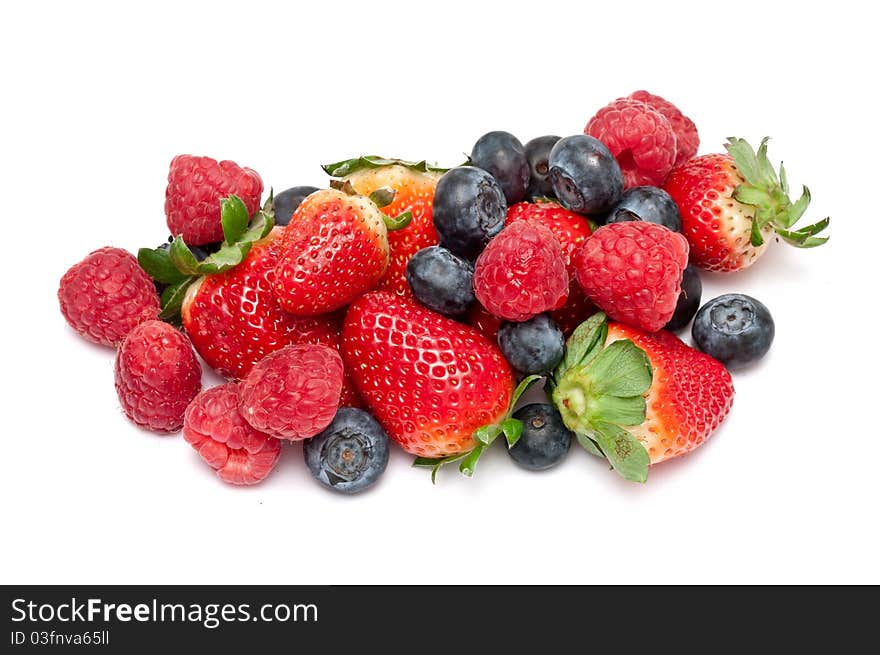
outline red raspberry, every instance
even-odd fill
[[[183,432],[184,438],[217,473],[224,482],[237,485],[249,485],[258,483],[267,477],[278,461],[281,450],[281,441],[256,430],[245,421],[238,411],[239,396],[237,383],[227,383],[201,392],[188,406],[185,413]]]
[[[58,298],[62,314],[73,329],[88,340],[113,347],[117,346],[136,325],[157,317],[160,310],[159,298],[152,280],[139,265],[135,257],[126,251],[118,248],[105,247],[93,252],[66,272],[60,281]]]
[[[695,156],[699,146],[699,136],[696,126],[693,121],[682,113],[675,105],[661,97],[642,90],[633,93],[629,97],[646,103],[665,116],[670,123],[675,133],[677,140],[677,154],[675,166]]]
[[[243,168],[231,161],[217,161],[211,158],[186,155],[178,155],[171,161],[166,192],[165,210],[167,225],[173,236],[182,235],[188,245],[201,245],[224,240],[220,217],[220,200],[234,193],[243,201],[252,217],[260,206],[263,183],[258,173],[248,168]]]
[[[343,380],[343,363],[338,351],[327,346],[314,344],[289,345],[268,355],[255,365],[240,384],[240,412],[247,422],[255,428],[279,439],[300,440],[315,436],[330,424],[339,406]]]
[[[644,185],[660,186],[676,162],[677,154],[676,135],[670,122],[663,114],[644,102],[630,98],[620,98],[601,109],[588,123],[584,131],[603,142],[615,156],[623,173],[626,188]]]
[[[560,243],[562,249],[570,279],[574,278],[574,270],[572,262],[572,255],[591,234],[590,224],[584,216],[568,210],[555,202],[516,203],[508,209],[505,225],[509,226],[515,223],[527,220],[544,225],[551,231]]]
[[[201,388],[201,369],[187,337],[169,324],[156,320],[149,320],[133,328],[121,345],[117,354],[115,365],[116,390],[123,409],[128,417],[138,425],[157,432],[175,432],[183,426],[185,409]]]
[[[569,282],[565,258],[561,245],[551,230],[543,225],[529,221],[522,221],[506,227],[488,244],[475,263],[474,288],[477,299],[491,314],[509,321],[525,321],[540,313],[561,307],[565,302],[568,294]]]
[[[575,255],[576,277],[586,295],[613,319],[649,332],[661,329],[673,315],[680,294],[682,275],[688,260],[688,244],[683,236],[662,226],[645,222],[623,222],[604,226],[598,229]]]
[[[551,316],[566,336],[591,315],[596,312],[596,308],[584,295],[579,286],[575,282],[574,254],[591,234],[591,225],[584,216],[570,211],[555,202],[543,202],[527,203],[517,203],[509,208],[505,225],[525,220],[541,223],[550,229],[558,239],[562,247],[570,282],[568,298],[563,306],[551,312]]]

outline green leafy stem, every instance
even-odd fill
[[[653,371],[647,354],[630,340],[624,338],[605,346],[608,330],[606,316],[600,312],[591,317],[577,328],[568,340],[564,357],[554,374],[554,388],[552,398],[567,427],[574,432],[580,445],[591,454],[606,458],[614,470],[627,480],[646,482],[650,460],[645,447],[623,426],[636,426],[644,422],[646,415],[645,395],[652,385]]]
[[[187,288],[200,276],[224,272],[238,265],[244,260],[254,243],[268,235],[274,225],[274,196],[271,190],[269,198],[252,220],[243,201],[234,194],[221,201],[221,222],[224,238],[220,248],[200,262],[179,234],[175,237],[169,248],[141,248],[138,252],[138,260],[142,268],[156,281],[166,286],[162,293],[160,319],[173,320],[178,317]]]
[[[781,162],[777,173],[767,155],[768,136],[762,140],[757,151],[745,140],[737,137],[729,137],[725,147],[733,159],[745,182],[736,187],[732,195],[738,202],[755,208],[750,239],[753,246],[761,246],[764,242],[763,231],[770,226],[785,242],[800,248],[812,248],[826,243],[830,237],[815,236],[829,227],[830,217],[813,224],[799,229],[792,229],[804,214],[811,200],[809,189],[805,186],[798,200],[793,203],[789,196],[789,188],[786,171]]]
[[[415,162],[372,155],[368,155],[344,160],[330,164],[322,165],[322,169],[331,177],[344,177],[361,170],[381,168],[386,166],[399,165],[417,172],[437,172],[442,173],[448,170],[429,163],[425,160]]]

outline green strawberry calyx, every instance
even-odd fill
[[[799,248],[811,248],[824,244],[830,238],[816,236],[828,227],[830,221],[828,217],[809,226],[794,229],[795,225],[804,214],[811,200],[809,189],[805,185],[799,200],[791,202],[786,172],[782,162],[777,173],[767,156],[767,144],[769,137],[763,138],[757,152],[742,138],[729,137],[725,147],[733,159],[745,182],[734,189],[733,196],[738,202],[755,208],[755,214],[752,221],[751,244],[757,247],[764,243],[763,231],[769,227],[786,242]]]
[[[270,190],[269,198],[251,220],[244,202],[233,194],[221,201],[221,221],[224,239],[219,249],[200,262],[180,235],[175,236],[169,248],[141,248],[138,252],[139,265],[156,281],[165,286],[161,296],[161,319],[176,322],[187,290],[199,277],[223,272],[232,269],[243,261],[254,243],[268,235],[274,226],[274,193]]]
[[[374,155],[366,155],[329,164],[322,165],[322,169],[331,177],[341,178],[361,170],[381,168],[387,166],[400,165],[413,171],[425,173],[432,172],[445,173],[448,169],[429,163],[425,160],[415,162],[392,158],[386,158]]]
[[[390,187],[382,187],[372,192],[368,197],[380,210],[393,202],[396,195],[396,190]],[[410,224],[413,217],[411,211],[407,210],[394,217],[389,217],[383,213],[383,220],[388,231],[394,231],[404,228]],[[351,196],[359,195],[349,180],[334,179],[330,181],[329,186],[333,189],[340,191]]]
[[[607,459],[612,468],[629,481],[646,482],[650,461],[646,448],[624,427],[642,425],[646,416],[645,396],[652,385],[653,371],[647,354],[628,339],[619,340],[605,346],[608,330],[606,314],[599,312],[580,325],[567,340],[565,355],[553,375],[554,388],[552,399],[568,428],[574,432],[580,445],[591,454]]]
[[[470,450],[445,457],[435,458],[418,457],[413,461],[413,466],[429,468],[432,470],[431,477],[432,482],[436,483],[436,476],[439,469],[448,464],[458,461],[460,472],[467,477],[472,477],[477,463],[483,453],[499,436],[504,435],[508,448],[512,448],[522,435],[523,427],[521,420],[512,417],[513,412],[520,398],[530,386],[543,377],[538,375],[530,375],[522,380],[513,391],[508,409],[502,418],[496,423],[485,425],[478,428],[472,434],[475,445]]]

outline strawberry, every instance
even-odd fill
[[[139,252],[140,263],[156,280],[171,285],[164,301],[163,318],[172,319],[179,312],[182,323],[196,350],[210,367],[229,380],[242,380],[263,357],[288,345],[306,343],[327,345],[339,351],[339,318],[334,316],[297,317],[284,312],[278,304],[273,292],[274,272],[281,246],[283,228],[271,226],[272,209],[269,203],[247,233],[232,225],[237,221],[247,223],[247,213],[234,199],[223,202],[228,247],[222,264],[209,258],[191,269],[184,263],[181,268],[195,274],[189,275],[179,270],[169,251],[144,249]],[[360,407],[361,402],[346,371],[341,405]],[[177,263],[187,258],[182,242],[173,248]],[[255,241],[247,242],[250,237],[260,237]]]
[[[553,399],[567,427],[575,432],[581,445],[591,453],[603,457],[626,479],[643,482],[647,479],[648,466],[688,453],[706,441],[731,410],[734,389],[730,374],[720,362],[688,346],[670,332],[649,333],[618,323],[607,323],[604,314],[598,313],[580,326],[568,341],[565,358],[555,373]]]
[[[804,186],[802,196],[795,202],[790,201],[785,169],[780,165],[778,174],[767,158],[767,138],[763,139],[757,153],[744,139],[730,138],[726,144],[727,154],[712,154],[696,157],[676,166],[667,178],[664,188],[678,205],[682,220],[682,230],[691,245],[690,259],[696,266],[710,271],[729,272],[743,269],[753,264],[765,250],[773,233],[791,245],[802,248],[819,246],[827,241],[829,237],[816,237],[830,224],[828,218],[806,227],[793,229],[811,202],[809,190]]]
[[[165,206],[167,225],[172,235],[181,235],[189,245],[201,245],[219,241],[223,238],[220,211],[220,199],[233,194],[241,198],[251,216],[258,210],[263,187],[262,180],[255,170],[240,167],[233,161],[217,161],[209,157],[199,157],[188,155],[178,155],[171,162],[168,177]]]
[[[395,191],[394,200],[382,209],[383,213],[392,218],[409,211],[412,218],[410,224],[400,229],[389,231],[387,235],[390,253],[390,264],[376,288],[389,290],[402,295],[412,296],[405,275],[408,262],[417,251],[440,242],[433,221],[433,200],[435,188],[443,170],[429,165],[423,161],[418,163],[370,156],[366,156],[324,166],[324,170],[332,177],[340,177],[349,182],[357,193],[368,196],[383,188],[389,188]]]
[[[367,293],[350,305],[343,325],[342,338],[343,354],[363,399],[389,436],[408,452],[431,460],[416,460],[420,464],[433,466],[441,459],[470,454],[469,471],[482,449],[481,442],[475,442],[474,433],[483,426],[497,426],[476,435],[498,434],[509,410],[514,389],[513,374],[498,347],[476,330],[425,308],[414,301],[386,291]]]
[[[358,296],[374,288],[387,270],[389,261],[388,229],[401,229],[412,217],[406,213],[396,219],[390,219],[381,212],[378,205],[387,206],[393,199],[394,191],[383,187],[368,197],[357,194],[349,182],[333,185],[340,187],[316,192],[307,197],[294,213],[284,232],[281,252],[275,270],[274,290],[282,309],[298,316],[314,316],[331,312],[346,306]]]

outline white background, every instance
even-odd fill
[[[0,175],[5,204],[3,355],[0,580],[5,583],[527,583],[880,582],[878,551],[876,284],[877,170],[876,36],[859,3],[694,3],[561,3],[544,0],[531,3],[206,3],[150,3],[136,10],[123,3],[3,3]],[[768,358],[735,377],[737,395],[732,415],[706,446],[686,458],[654,467],[645,487],[626,483],[576,447],[561,467],[541,475],[515,469],[500,447],[484,458],[473,481],[446,470],[436,486],[396,448],[386,475],[375,490],[352,499],[327,493],[308,476],[298,447],[287,448],[274,475],[254,489],[224,486],[180,436],[160,437],[133,428],[117,408],[110,350],[89,345],[68,329],[56,305],[57,282],[68,267],[99,246],[150,247],[165,239],[163,204],[168,161],[177,153],[205,154],[254,167],[274,189],[326,181],[317,164],[368,152],[455,165],[483,132],[506,128],[525,141],[537,135],[578,133],[599,106],[642,87],[675,101],[700,127],[703,153],[717,151],[726,136],[771,137],[771,158],[784,158],[793,186],[807,181],[815,198],[807,219],[832,215],[832,242],[814,252],[775,247],[754,267],[740,275],[704,277],[705,300],[727,290],[751,293],[771,307],[778,335]]]

